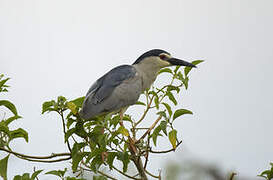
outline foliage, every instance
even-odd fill
[[[20,175],[16,175],[13,179],[14,180],[35,180],[37,177],[43,170],[37,170],[39,171],[34,171],[32,175],[31,174],[31,177],[29,173],[24,173],[21,177]]]
[[[270,163],[271,168],[262,172],[260,175],[257,176],[262,177],[267,180],[272,180],[273,178],[273,163]]]
[[[16,108],[9,100],[0,100],[0,106],[6,107],[12,115],[8,118],[4,118],[0,123],[0,146],[1,150],[25,160],[31,161],[53,163],[72,159],[72,170],[76,177],[80,177],[86,171],[90,171],[96,174],[100,174],[100,176],[94,176],[93,179],[117,179],[102,172],[102,167],[116,171],[127,178],[136,179],[140,178],[147,179],[147,174],[160,179],[161,175],[153,175],[148,172],[148,160],[150,156],[155,153],[167,153],[175,150],[183,142],[177,138],[179,133],[175,127],[174,120],[179,120],[183,116],[187,114],[193,114],[191,111],[184,108],[175,108],[180,101],[176,98],[182,91],[182,87],[188,88],[189,82],[189,74],[192,68],[187,66],[182,72],[180,65],[173,69],[167,68],[161,70],[159,74],[163,73],[171,76],[171,82],[161,87],[154,87],[144,92],[145,102],[137,102],[136,105],[143,106],[144,110],[142,116],[138,119],[126,114],[122,117],[118,114],[108,114],[87,120],[81,119],[78,113],[83,103],[84,97],[77,98],[73,100],[69,100],[63,96],[59,96],[56,100],[45,101],[42,106],[42,114],[54,112],[60,116],[60,121],[63,127],[64,138],[64,142],[67,146],[69,152],[65,153],[54,153],[49,156],[31,156],[22,154],[15,152],[9,147],[9,143],[18,138],[24,138],[28,143],[28,134],[22,127],[11,131],[10,123],[20,118]],[[45,175],[53,175],[61,179],[81,180],[77,178],[65,176],[67,169],[62,170],[53,170],[45,173]],[[147,115],[150,110],[156,110],[157,117],[149,127],[145,127],[141,126]],[[157,148],[157,139],[164,136],[170,143],[170,149],[164,150],[153,150]],[[8,156],[0,161],[0,175],[7,180],[7,172]],[[31,175],[25,172],[22,176],[18,175],[14,177],[14,180],[21,179],[31,180],[36,178],[43,170],[38,170]],[[129,175],[127,171],[129,162],[134,163],[139,173],[138,176]],[[6,83],[10,78],[4,79],[1,74],[0,88],[0,92],[8,92]],[[202,62],[201,60],[191,62],[196,65]],[[123,164],[120,170],[118,164]],[[125,122],[123,126],[121,121]]]

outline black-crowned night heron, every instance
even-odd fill
[[[196,66],[186,61],[174,58],[167,52],[163,50],[158,49],[154,49],[147,52],[142,55],[131,65],[122,65],[115,68],[111,70],[95,82],[88,91],[84,100],[82,108],[80,112],[80,116],[84,119],[89,119],[94,117],[100,115],[106,114],[112,112],[121,112],[121,118],[126,109],[131,105],[135,104],[142,92],[149,88],[155,80],[160,69],[169,66],[175,65],[184,66],[194,67]]]

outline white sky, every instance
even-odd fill
[[[155,48],[159,48],[169,51],[173,56],[190,61],[197,59],[206,59],[205,63],[201,64],[198,69],[192,72],[190,82],[190,88],[182,95],[180,108],[187,108],[193,111],[194,115],[185,117],[176,124],[184,142],[178,152],[156,158],[151,162],[154,172],[163,167],[168,158],[179,158],[184,155],[182,149],[186,149],[194,156],[210,163],[214,162],[223,168],[235,170],[242,175],[255,176],[267,167],[273,160],[273,143],[272,139],[273,115],[273,89],[272,82],[273,52],[272,48],[273,36],[273,0],[174,0],[170,1],[158,0],[140,0],[134,1],[122,0],[108,1],[102,0],[98,1],[82,0],[78,1],[66,0],[0,0],[0,72],[12,78],[9,83],[11,87],[8,98],[17,105],[19,112],[24,118],[14,124],[18,127],[22,127],[28,130],[30,139],[28,145],[21,140],[14,146],[17,151],[29,154],[47,155],[52,152],[62,152],[66,150],[63,141],[60,121],[55,114],[41,115],[41,108],[42,102],[53,99],[62,94],[71,99],[84,95],[92,83],[111,68],[121,64],[131,64],[145,51]],[[9,176],[32,170],[33,166],[43,168],[52,169],[56,166],[63,167],[62,163],[55,165],[40,165],[12,159],[9,169]],[[168,143],[161,143],[165,146],[170,147]],[[162,76],[157,82],[164,81]]]

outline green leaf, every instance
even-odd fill
[[[166,111],[165,109],[164,111],[160,111],[156,113],[156,114],[161,116],[167,118]]]
[[[132,122],[132,120],[131,116],[127,115],[126,113],[123,117],[123,121],[127,121]]]
[[[73,177],[66,177],[65,180],[85,180],[87,179]]]
[[[1,122],[0,123],[0,132],[3,132],[10,137],[10,132],[8,126]]]
[[[71,118],[67,118],[67,122],[66,125],[68,129],[69,129],[71,125],[75,122],[77,121]]]
[[[171,73],[172,75],[172,70],[169,68],[165,68],[161,69],[158,73],[158,75],[162,73]]]
[[[14,176],[13,180],[22,180],[22,177],[19,175],[15,175],[17,176]]]
[[[166,132],[167,125],[167,121],[161,121],[160,126],[161,130],[163,131],[166,136],[167,134],[167,130]]]
[[[88,135],[85,130],[83,126],[85,124],[81,121],[78,121],[75,126],[76,132],[75,130],[75,134],[83,138],[87,137]]]
[[[12,131],[10,131],[10,136],[12,141],[12,139],[20,138],[24,138],[27,143],[28,141],[28,134],[24,129],[20,128],[17,129]]]
[[[5,120],[4,119],[4,124],[8,126],[10,123],[17,119],[22,118],[21,116],[16,115],[14,116],[13,116]]]
[[[70,136],[74,133],[75,133],[76,129],[77,128],[72,128],[68,130],[65,134],[65,142],[67,142]]]
[[[60,105],[64,105],[67,99],[63,96],[58,96],[57,101],[58,104]]]
[[[4,158],[0,160],[0,176],[5,180],[7,180],[7,168],[9,155]]]
[[[107,158],[107,164],[108,164],[110,169],[112,170],[113,166],[113,162],[115,158],[115,156],[116,158],[118,154],[116,153],[118,152],[109,152]]]
[[[179,70],[181,66],[176,66],[174,70],[175,75],[176,74],[178,70]]]
[[[107,180],[107,178],[103,176],[93,176],[93,180]]]
[[[184,80],[183,78],[182,81],[185,87],[185,89],[188,89],[188,84],[189,78],[187,76]]]
[[[268,180],[269,180],[273,179],[273,163],[270,163],[271,167],[272,168],[264,171],[259,175],[257,176],[262,177],[263,177]]]
[[[172,116],[172,112],[171,108],[168,104],[163,102],[162,104],[164,105],[168,112],[170,117]]]
[[[128,137],[129,136],[129,132],[124,126],[120,126],[118,130],[117,131],[117,132],[122,134],[123,135]]]
[[[177,132],[174,128],[173,130],[169,132],[169,140],[175,150],[176,146]]]
[[[38,170],[34,172],[31,177],[30,180],[35,180],[35,178],[44,170]]]
[[[188,66],[184,68],[184,73],[186,77],[192,69],[192,67],[188,67]],[[191,62],[193,65],[197,65],[203,62],[205,60],[196,60]]]
[[[58,172],[60,171],[54,170],[44,173],[46,174],[53,175],[57,176],[61,178],[64,177]]]
[[[167,92],[166,95],[168,96],[169,100],[170,100],[175,104],[173,105],[177,105],[177,102],[175,98],[171,92]]]
[[[97,125],[93,128],[92,133],[99,135],[102,135],[104,131],[104,127],[101,125]]]
[[[66,177],[66,180],[87,180],[83,178],[67,177]]]
[[[158,97],[158,94],[154,91],[150,91],[147,93],[154,95],[152,96]]]
[[[11,78],[7,78],[2,80],[0,82],[0,89],[7,81]],[[1,79],[1,78],[0,77],[0,79]]]
[[[72,156],[73,159],[73,156],[77,154],[86,144],[87,143],[82,142],[80,143],[74,143],[71,154]]]
[[[30,180],[30,174],[28,173],[24,173],[22,176],[22,180]]]
[[[67,169],[66,167],[63,171],[61,170],[53,170],[45,173],[45,174],[49,174],[57,176],[61,178],[63,178],[65,173],[66,173]]]
[[[16,108],[14,105],[14,103],[13,105],[10,101],[4,100],[0,100],[0,106],[5,106],[7,108],[16,116],[18,115]]]
[[[96,173],[98,169],[101,165],[103,162],[100,154],[98,155],[94,158],[93,159],[91,162],[90,166],[91,170],[95,172]]]
[[[80,97],[71,101],[69,101],[73,103],[78,107],[82,107],[83,102],[85,98],[85,96],[81,97]]]
[[[192,112],[186,109],[179,109],[177,110],[176,110],[173,117],[173,121],[177,118],[185,114],[194,114]]]
[[[156,108],[157,109],[159,109],[159,97],[157,96],[155,96],[154,101]]]
[[[167,91],[176,91],[178,94],[180,92],[180,88],[172,85],[168,85],[167,87]]]
[[[110,126],[112,126],[112,124],[115,128],[120,121],[120,115],[117,115],[113,117],[110,121]]]
[[[146,104],[140,101],[138,101],[134,104],[137,105],[141,105],[146,106]]]
[[[89,153],[87,158],[86,159],[86,163],[90,163],[89,162],[92,158],[96,156],[101,155],[101,153],[104,151],[102,149],[96,148],[95,149],[90,152],[92,153]]]
[[[152,136],[153,142],[156,147],[157,140],[158,135],[159,136],[161,129],[161,128],[159,125],[158,127],[154,129]]]
[[[84,158],[85,154],[80,152],[78,153],[76,153],[72,158],[72,170],[74,174],[77,170],[79,164],[82,159]]]
[[[42,106],[42,114],[45,114],[43,113],[48,112],[56,110],[54,107],[54,105],[57,103],[53,100],[45,102],[44,102]]]
[[[78,111],[77,110],[77,106],[72,102],[67,102],[66,105],[68,109],[70,109],[73,114],[76,115]]]
[[[121,161],[122,161],[123,165],[123,171],[124,173],[127,172],[129,161],[130,163],[129,156],[128,152],[118,152],[117,155],[117,159]]]
[[[271,172],[270,170],[265,170],[267,171],[263,171],[259,176],[261,177],[265,177],[265,178],[270,180],[270,177],[269,179]]]
[[[106,148],[107,142],[107,134],[102,134],[98,136],[98,143],[101,147],[99,148]]]
[[[179,80],[183,80],[184,78],[183,79],[183,75],[180,70],[177,74],[177,76],[176,76]]]
[[[1,89],[3,88],[5,84],[10,78],[7,78],[0,81],[0,90],[3,90]],[[2,75],[2,77],[3,77],[3,76]],[[1,79],[1,78],[0,77],[0,79]],[[1,92],[2,91],[0,91],[0,92]]]

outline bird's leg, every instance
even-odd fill
[[[120,123],[119,121],[120,126],[123,126],[124,128],[123,121],[123,117],[126,110],[126,108],[122,108],[120,111]]]
[[[120,121],[119,122],[120,126],[124,126],[123,123],[123,114],[124,113],[120,112]]]

